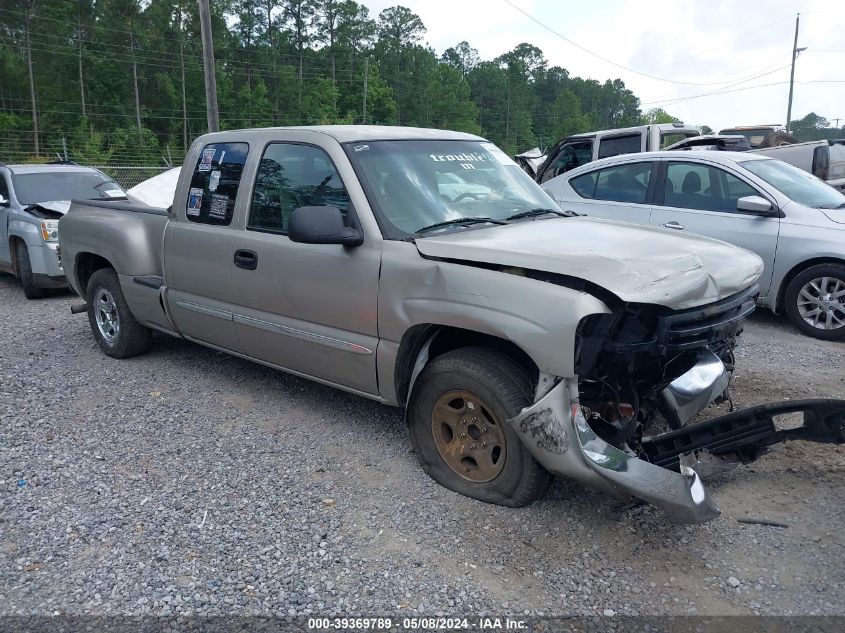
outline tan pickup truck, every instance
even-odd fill
[[[807,401],[765,406],[692,425],[690,419],[725,390],[736,335],[753,307],[762,265],[758,256],[720,241],[566,214],[499,148],[479,137],[453,132],[395,127],[331,126],[230,131],[202,136],[191,147],[170,208],[145,207],[128,201],[78,201],[58,224],[61,252],[69,283],[84,300],[92,331],[105,354],[122,359],[149,348],[154,329],[405,409],[411,440],[424,470],[445,487],[477,499],[516,507],[542,496],[553,474],[576,479],[625,501],[640,499],[657,505],[679,520],[700,522],[718,514],[699,476],[758,455],[767,445],[789,436],[842,442],[843,402]],[[789,411],[805,411],[805,426],[779,432],[772,417]],[[673,431],[654,434],[663,419]]]

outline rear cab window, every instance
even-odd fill
[[[225,226],[231,225],[236,200],[249,148],[248,143],[213,143],[204,145],[193,171],[186,207],[186,215],[189,222]]]
[[[623,154],[636,153],[642,151],[642,144],[643,134],[635,134],[629,135],[609,137],[602,138],[599,145],[598,156],[599,159]]]

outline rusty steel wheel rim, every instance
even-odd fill
[[[492,411],[491,407],[476,395],[464,390],[454,390],[443,394],[435,403],[431,417],[431,429],[436,447],[442,459],[454,472],[463,478],[473,482],[480,483],[491,481],[501,473],[506,460],[506,438],[504,429]]]

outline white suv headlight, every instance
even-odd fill
[[[49,242],[58,242],[58,220],[42,220],[40,224],[41,234],[44,241]]]

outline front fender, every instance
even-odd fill
[[[586,292],[522,276],[517,271],[505,272],[479,266],[422,258],[412,243],[387,241],[384,246],[379,295],[379,344],[378,373],[383,397],[390,402],[396,399],[392,389],[400,343],[411,328],[427,325],[452,327],[493,336],[511,342],[528,355],[543,373],[566,377],[575,375],[576,335],[579,323],[586,315],[611,312],[602,301]]]
[[[9,219],[8,230],[8,236],[10,240],[14,237],[19,238],[25,242],[28,248],[42,247],[44,242],[40,234],[39,221],[18,216],[14,216]]]

